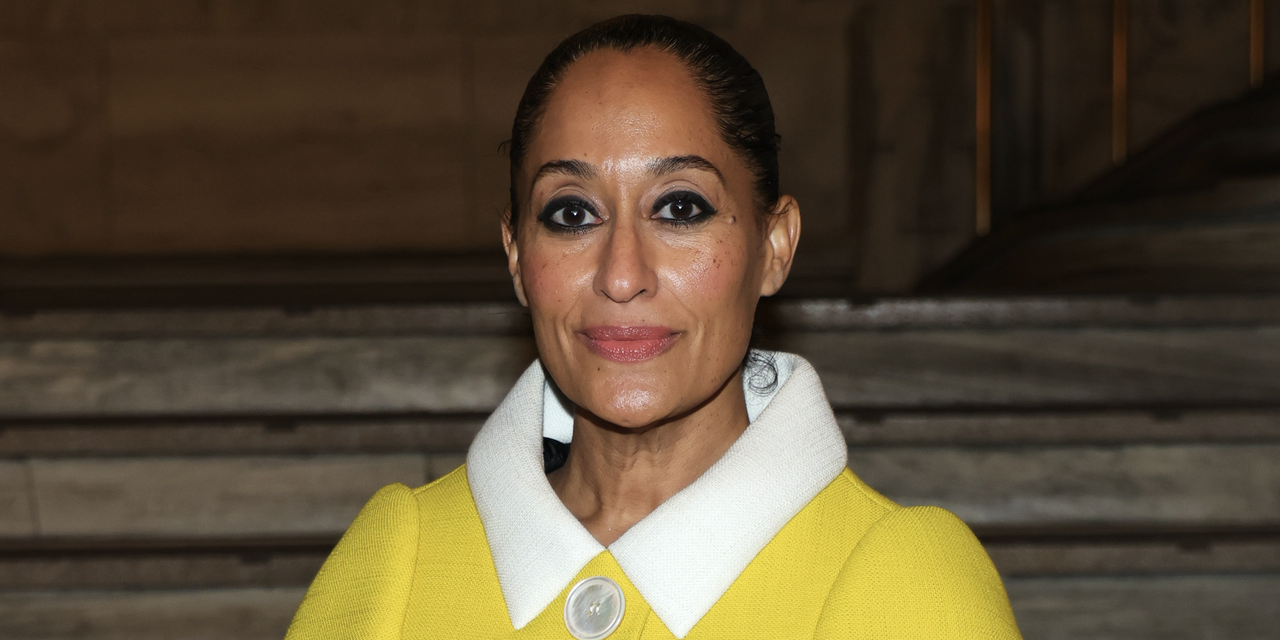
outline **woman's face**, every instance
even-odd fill
[[[518,297],[530,308],[541,360],[565,395],[578,406],[615,425],[633,429],[688,413],[717,394],[736,373],[748,347],[758,297],[775,293],[785,279],[799,234],[799,214],[794,199],[783,197],[776,216],[757,211],[753,176],[745,163],[721,138],[707,101],[677,58],[651,48],[624,53],[606,49],[593,52],[572,65],[551,97],[516,178],[521,209],[516,233],[504,228],[504,239]]]

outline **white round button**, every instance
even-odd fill
[[[566,600],[564,614],[566,626],[571,635],[580,640],[597,640],[607,637],[618,627],[624,614],[625,602],[623,593],[619,585],[607,577],[597,576],[584,579],[576,584],[570,591]]]

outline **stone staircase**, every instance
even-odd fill
[[[1209,108],[1174,127],[1129,161],[1063,201],[1020,213],[1002,222],[924,282],[921,292],[978,295],[1039,294],[1280,292],[1280,79],[1279,75],[1244,98]]]
[[[366,499],[387,482],[421,485],[461,464],[468,441],[535,353],[523,310],[505,301],[430,304],[150,309],[28,309],[0,317],[0,637],[16,639],[278,639],[319,564]],[[770,346],[803,354],[818,368],[848,441],[852,469],[895,501],[944,505],[971,523],[1003,574],[1022,628],[1028,639],[1123,638],[1274,638],[1280,615],[1280,295],[888,298],[864,303],[818,299],[774,300],[760,310]]]

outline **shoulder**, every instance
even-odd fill
[[[904,562],[920,561],[922,552],[928,558],[946,559],[950,562],[979,559],[986,560],[986,554],[969,528],[956,516],[945,509],[929,506],[893,509],[875,524],[855,549],[850,561],[870,561],[891,566],[900,566]]]
[[[430,483],[408,491],[424,516],[429,516],[441,510],[451,511],[470,508],[474,511],[474,505],[467,477],[466,466],[462,465],[445,475]]]
[[[414,491],[402,484],[393,484],[382,488],[366,503],[335,548],[318,575],[316,583],[322,583],[328,574],[342,572],[354,579],[376,576],[385,581],[389,573],[402,572],[404,565],[400,561],[415,554],[419,523],[419,510]]]
[[[927,637],[980,638],[1019,638],[1018,632],[1000,577],[978,540],[957,516],[938,507],[900,507],[887,511],[858,541],[836,580],[823,613],[818,637],[860,637],[860,632],[875,637],[904,638]]]
[[[460,501],[471,502],[462,468],[416,490],[399,483],[382,487],[364,506],[318,573],[291,624],[287,638],[293,640],[316,638],[398,638],[403,609],[407,604],[424,529],[441,516],[448,518],[447,511],[464,508]]]
[[[492,564],[487,542],[468,479],[467,469],[464,465],[429,484],[412,491],[412,498],[415,503],[419,520],[417,546],[419,553],[435,567],[457,563],[485,566]]]
[[[833,544],[832,552],[838,553],[840,559],[846,557],[866,533],[889,514],[902,508],[872,489],[846,468],[813,498],[793,521],[788,524],[784,531],[805,524],[814,529],[811,533],[828,540]]]
[[[855,475],[850,469],[846,468],[829,486],[828,490],[833,490],[847,494],[853,499],[864,504],[866,509],[881,516],[885,515],[890,512],[900,510],[901,507],[886,497],[877,492]]]
[[[835,572],[867,533],[888,514],[902,508],[873,490],[846,468],[833,479],[776,533],[759,560],[777,556],[780,562],[788,566],[801,562],[817,563],[824,572],[831,571],[825,583],[834,578]]]
[[[452,521],[457,512],[475,511],[466,477],[465,467],[460,467],[428,484],[413,489],[398,483],[382,487],[364,506],[336,548],[332,557],[365,556],[371,561],[386,556],[399,556],[416,551],[421,530],[439,520]]]

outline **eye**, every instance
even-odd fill
[[[600,224],[601,220],[591,205],[580,198],[569,196],[554,199],[548,203],[536,218],[547,227],[555,231],[582,231],[591,226]]]
[[[654,217],[671,223],[685,224],[703,220],[709,217],[716,212],[703,197],[695,193],[687,191],[678,191],[663,196],[654,203]]]

